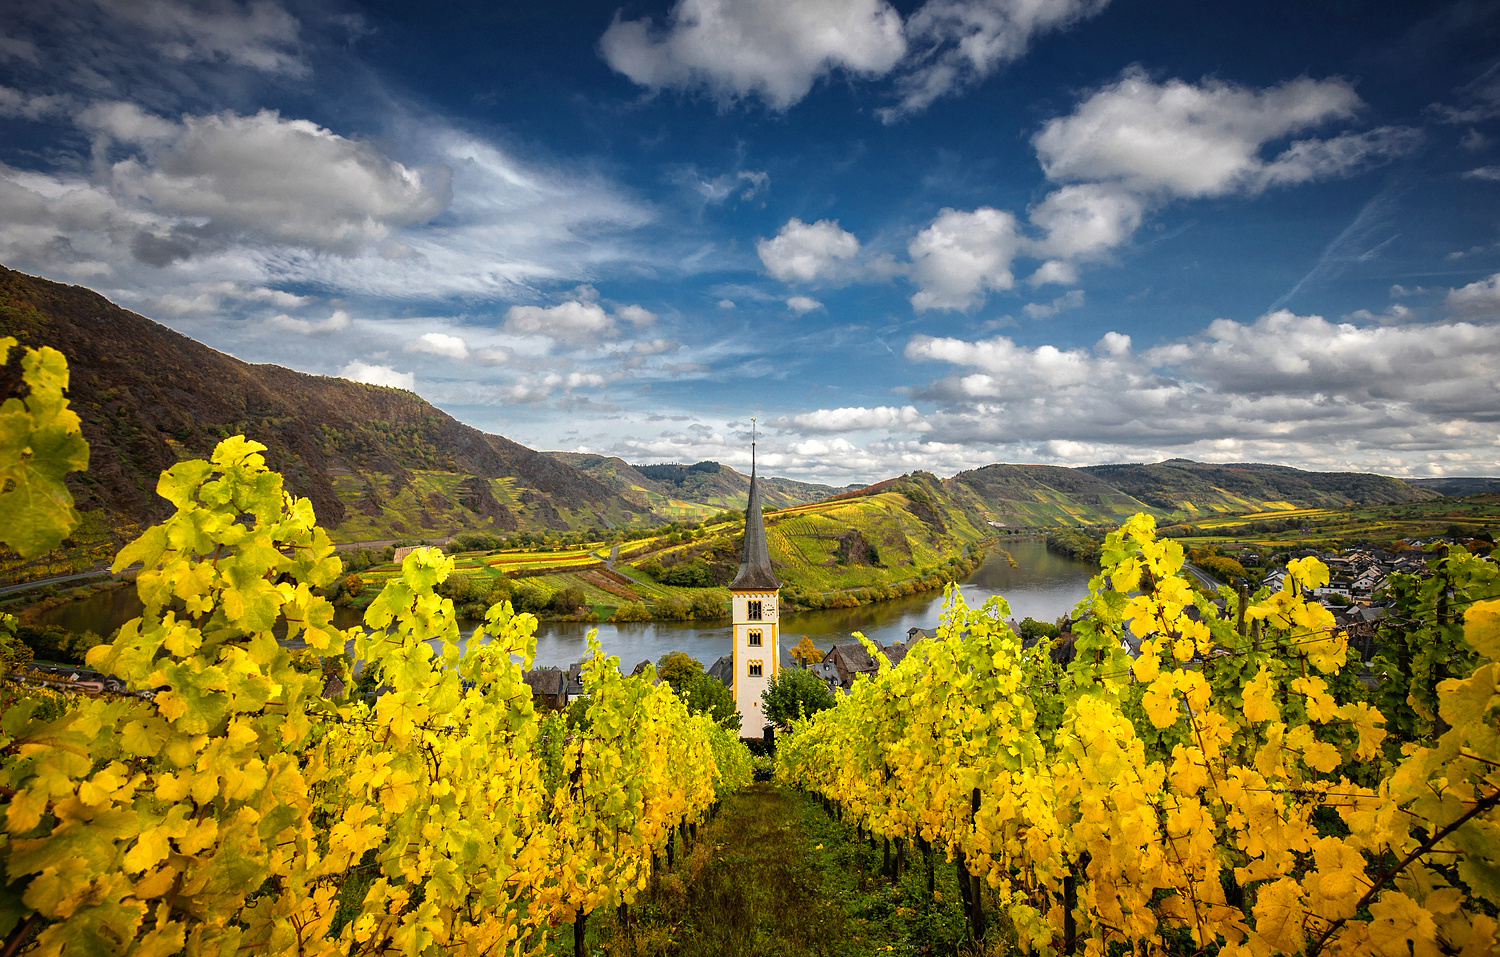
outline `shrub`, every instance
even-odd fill
[[[617,608],[610,620],[614,622],[636,622],[647,621],[651,619],[651,613],[643,602],[627,602]]]
[[[695,618],[710,619],[727,617],[728,613],[724,604],[716,594],[701,594],[693,596],[690,606],[691,617]]]

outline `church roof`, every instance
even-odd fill
[[[742,557],[737,576],[729,586],[731,590],[778,590],[781,584],[774,572],[770,561],[762,511],[762,505],[753,465],[746,514],[746,527]]]

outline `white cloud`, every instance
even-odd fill
[[[1131,336],[1114,331],[1109,331],[1095,345],[1095,352],[1099,354],[1117,357],[1126,355],[1132,349],[1132,341]]]
[[[770,180],[769,172],[745,170],[728,172],[712,177],[704,177],[695,167],[687,166],[676,171],[670,178],[692,192],[702,203],[710,205],[721,205],[733,199],[739,202],[750,202],[769,190]]]
[[[638,327],[653,324],[658,318],[656,314],[638,305],[627,305],[616,310],[616,317]]]
[[[1079,280],[1077,267],[1071,263],[1058,260],[1047,260],[1026,280],[1029,285],[1036,286],[1047,284],[1070,285],[1076,284]]]
[[[1139,226],[1145,213],[1145,203],[1139,198],[1112,185],[1090,183],[1066,186],[1051,193],[1030,212],[1030,222],[1042,232],[1032,248],[1038,255],[1057,258],[1049,261],[1059,263],[1050,273],[1039,272],[1033,279],[1035,284],[1062,279],[1068,275],[1064,263],[1094,260],[1106,255],[1130,237]]]
[[[908,405],[901,407],[850,407],[835,409],[825,409],[793,416],[788,420],[782,420],[779,424],[790,425],[803,432],[828,433],[842,433],[866,430],[884,430],[918,432],[925,431],[928,427],[923,416],[915,407]]]
[[[1455,314],[1468,317],[1500,318],[1500,272],[1489,277],[1449,291],[1445,299],[1446,306]]]
[[[880,113],[887,121],[921,110],[939,97],[973,85],[1004,65],[1021,58],[1036,35],[1065,28],[1102,12],[1110,0],[929,0],[906,21],[907,37],[913,49],[919,51],[906,65],[899,80],[900,104]]]
[[[788,307],[799,315],[803,315],[809,312],[823,308],[823,304],[817,300],[810,297],[798,295],[788,298],[786,302]]]
[[[635,82],[652,89],[704,90],[724,101],[755,95],[774,110],[785,110],[805,97],[818,77],[838,69],[857,75],[878,76],[889,72],[907,51],[900,16],[885,0],[677,0],[663,29],[648,20],[615,20],[599,40],[605,62]]]
[[[648,356],[668,354],[677,351],[680,347],[679,342],[659,338],[648,341],[639,341],[632,344],[631,349],[637,356]]]
[[[1032,141],[1047,177],[1058,182],[1115,181],[1138,193],[1159,193],[1187,197],[1206,197],[1260,189],[1275,178],[1260,152],[1266,145],[1289,134],[1335,120],[1352,118],[1361,103],[1348,81],[1300,78],[1258,92],[1210,78],[1197,86],[1177,79],[1158,84],[1137,67],[1127,70],[1117,82],[1092,94],[1069,115],[1048,121]],[[1351,148],[1345,164],[1364,159],[1357,148]],[[1296,165],[1291,149],[1281,157]],[[1303,145],[1297,156],[1311,149]]]
[[[1085,296],[1083,290],[1076,289],[1070,291],[1046,304],[1030,303],[1024,306],[1023,310],[1028,317],[1039,320],[1050,318],[1065,310],[1080,308],[1084,305]]]
[[[504,365],[510,361],[511,355],[507,350],[496,347],[492,347],[476,350],[473,354],[474,360],[483,366],[499,366]]]
[[[945,208],[932,223],[912,240],[907,249],[912,260],[911,276],[920,288],[910,299],[918,312],[932,309],[967,310],[978,306],[988,290],[1006,290],[1014,286],[1011,264],[1022,242],[1015,218],[1011,213],[984,207],[969,213]]]
[[[809,282],[819,278],[836,278],[849,275],[857,265],[860,243],[854,235],[844,230],[833,220],[820,220],[812,225],[794,218],[787,222],[773,239],[757,241],[756,247],[760,258],[770,275],[785,282],[800,281]]]
[[[570,392],[576,389],[589,389],[603,387],[608,382],[604,376],[595,373],[573,372],[569,373],[550,372],[540,375],[524,377],[504,388],[501,393],[507,402],[531,404],[541,402],[559,391]]]
[[[1468,170],[1462,174],[1463,178],[1491,181],[1500,181],[1500,166],[1495,165],[1491,165]]]
[[[1411,453],[1491,445],[1500,406],[1500,327],[1455,323],[1358,326],[1280,311],[1246,325],[1220,318],[1199,334],[1136,353],[1125,335],[1107,334],[1092,350],[1021,346],[1004,337],[978,341],[922,336],[910,340],[904,354],[913,361],[938,361],[958,367],[958,374],[941,379],[916,396],[940,402],[943,409],[928,416],[933,441],[968,443],[1072,441],[1122,449],[1175,450],[1234,439],[1269,456],[1269,442],[1289,443],[1279,457],[1316,459],[1318,443],[1342,442],[1351,454],[1361,449]]]
[[[243,5],[231,2],[189,3],[173,0],[112,0],[99,6],[117,18],[137,26],[152,38],[155,51],[171,61],[200,60],[210,62],[226,61],[264,72],[303,76],[309,71],[300,54],[300,22],[275,2],[260,0]]]
[[[417,352],[459,360],[467,359],[469,355],[468,345],[462,337],[438,332],[423,333],[417,338],[406,343],[404,347],[407,352]]]
[[[73,104],[70,97],[52,94],[30,94],[5,86],[0,86],[0,118],[10,118],[30,120],[37,120],[67,112]]]
[[[351,318],[347,311],[337,309],[329,318],[319,321],[313,321],[291,317],[285,314],[277,314],[266,321],[274,330],[305,336],[324,336],[347,330],[351,325]]]
[[[574,300],[547,307],[525,306],[513,306],[506,312],[505,329],[513,334],[546,336],[555,339],[582,339],[595,340],[615,334],[614,323],[601,306],[593,302],[583,302]]]
[[[1414,314],[1413,310],[1399,303],[1393,303],[1385,313],[1376,313],[1368,309],[1358,309],[1343,317],[1345,320],[1360,322],[1374,322],[1388,324],[1405,322],[1413,318]]]
[[[190,247],[240,237],[350,256],[386,239],[399,228],[427,222],[444,210],[450,199],[448,170],[442,168],[412,169],[387,158],[372,146],[346,139],[305,120],[285,120],[272,110],[245,117],[227,113],[185,119],[169,128],[130,107],[93,115],[100,128],[141,146],[141,154],[115,163],[109,170],[112,192],[130,202],[185,221],[158,238],[166,256],[177,246]]]
[[[732,299],[721,299],[716,303],[718,309],[725,310],[731,310],[737,308],[737,304]]]
[[[388,366],[368,364],[360,361],[354,361],[347,364],[340,373],[341,377],[357,382],[413,391],[415,386],[414,373],[401,373]]]

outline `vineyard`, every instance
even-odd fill
[[[1496,952],[1500,864],[1500,606],[1496,567],[1456,549],[1433,560],[1439,574],[1408,596],[1405,616],[1385,633],[1384,683],[1372,694],[1347,661],[1347,644],[1326,610],[1300,596],[1328,579],[1317,560],[1295,561],[1285,590],[1244,599],[1225,590],[1223,611],[1179,577],[1183,558],[1177,543],[1155,539],[1152,519],[1141,514],[1106,539],[1102,565],[1075,625],[1076,657],[1064,671],[1043,646],[1023,651],[1002,599],[970,611],[954,593],[937,640],[917,644],[897,668],[888,666],[779,742],[777,772],[783,779],[819,795],[868,832],[896,843],[938,849],[956,861],[972,936],[999,938],[1028,953],[1127,953],[1476,955]],[[1127,633],[1140,643],[1138,658],[1125,651]]]
[[[146,611],[88,657],[90,665],[122,678],[133,694],[85,696],[66,709],[23,690],[0,699],[0,793],[8,800],[0,849],[6,877],[0,912],[4,953],[69,954],[529,954],[547,947],[549,929],[572,923],[579,941],[590,912],[631,906],[676,832],[697,824],[722,796],[750,783],[750,755],[742,744],[646,675],[628,679],[595,647],[584,671],[587,703],[565,715],[537,713],[522,675],[534,653],[535,618],[494,606],[461,655],[452,603],[433,592],[452,570],[452,561],[431,548],[415,551],[366,611],[364,628],[336,629],[322,589],[338,579],[341,566],[308,501],[291,499],[254,444],[236,436],[221,443],[210,461],[184,460],[163,474],[157,490],[177,512],[118,553],[116,569],[141,562],[137,586]],[[24,395],[0,407],[0,539],[24,556],[47,551],[78,521],[60,479],[87,464],[87,451],[66,401],[67,369],[58,353],[42,348],[23,355]],[[351,665],[370,670],[385,691],[374,701],[325,692],[351,681]],[[0,338],[0,365],[15,343]]]

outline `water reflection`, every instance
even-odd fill
[[[1049,552],[1040,537],[1002,542],[1016,560],[1015,568],[1001,552],[993,549],[983,565],[959,588],[970,607],[978,607],[994,595],[1006,597],[1016,620],[1028,617],[1050,622],[1067,613],[1086,593],[1092,566]],[[568,622],[541,622],[538,629],[536,664],[540,666],[566,666],[584,657],[588,630],[597,627],[605,653],[618,656],[627,671],[642,660],[656,661],[668,651],[681,650],[709,665],[732,649],[730,622],[657,622],[591,625]],[[935,628],[942,608],[942,592],[931,592],[853,608],[802,612],[786,615],[782,621],[782,646],[789,649],[805,636],[824,651],[858,631],[883,644],[904,640],[910,628]],[[37,623],[61,625],[71,631],[92,630],[108,636],[142,610],[133,588],[120,588],[61,605],[40,615]],[[334,623],[342,628],[359,623],[359,613],[338,608]]]

